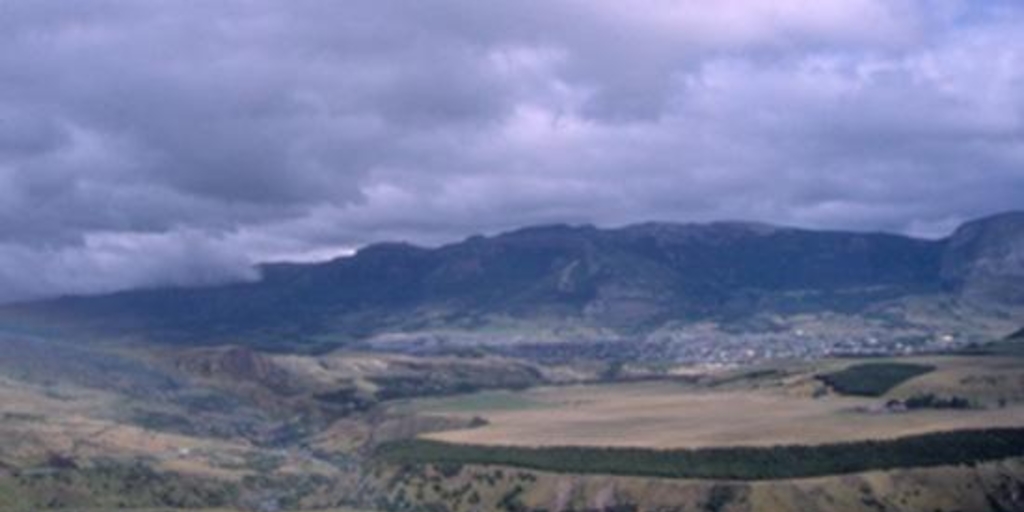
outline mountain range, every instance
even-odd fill
[[[431,249],[398,242],[369,245],[351,256],[313,264],[266,264],[258,281],[201,288],[168,288],[128,291],[98,296],[71,297],[0,307],[0,322],[9,329],[40,329],[88,337],[136,338],[183,343],[245,343],[266,346],[332,347],[369,341],[450,338],[485,343],[580,340],[643,339],[683,332],[764,333],[813,329],[834,336],[873,336],[872,329],[898,327],[915,336],[937,336],[953,328],[960,339],[985,338],[1024,323],[1024,212],[1010,212],[965,223],[946,239],[930,240],[894,234],[812,230],[733,221],[701,224],[647,223],[611,229],[562,225],[530,227],[489,237],[479,236]]]

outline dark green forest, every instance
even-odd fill
[[[970,464],[1024,455],[1024,429],[983,429],[926,434],[890,440],[872,440],[813,446],[792,445],[788,446],[665,450],[637,448],[563,447],[532,448],[528,447],[461,445],[421,439],[394,442],[378,447],[377,457],[387,462],[413,464],[477,464],[504,465],[552,472],[627,475],[674,478],[761,480],[808,477],[897,468]]]

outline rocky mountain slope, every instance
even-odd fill
[[[838,329],[871,337],[857,326],[909,328],[912,336],[938,336],[944,317],[960,315],[974,319],[978,336],[989,336],[1012,323],[1020,327],[1019,307],[1024,303],[1024,212],[1004,214],[967,223],[947,239],[926,240],[890,234],[817,231],[744,223],[679,224],[649,223],[614,229],[564,225],[533,227],[489,237],[480,236],[433,249],[392,242],[365,247],[353,256],[318,264],[275,264],[263,266],[261,281],[207,288],[142,290],[95,297],[74,297],[2,308],[0,322],[9,327],[64,328],[64,332],[141,337],[167,341],[210,342],[225,341],[296,346],[336,346],[357,341],[424,334],[489,340],[628,339],[710,325],[717,331],[770,332],[795,328],[787,319],[828,319],[821,332]]]
[[[955,232],[947,242],[943,257],[941,275],[944,281],[968,293],[1000,301],[1017,302],[1024,301],[1024,212],[1015,212],[967,223]]]

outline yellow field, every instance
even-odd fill
[[[1011,402],[1024,401],[1024,366],[1022,358],[1004,357],[956,357],[952,358],[933,357],[929,358],[916,358],[912,361],[938,366],[939,370],[913,379],[894,389],[889,396],[904,398],[919,393],[928,392],[944,395],[953,395],[962,396],[978,402],[995,403],[1000,399]]]
[[[993,406],[968,410],[940,409],[888,412],[882,407],[887,398],[864,398],[827,395],[816,399],[794,390],[808,382],[729,390],[681,386],[670,382],[542,388],[516,393],[483,394],[468,398],[431,401],[422,406],[425,413],[484,417],[490,424],[478,428],[431,433],[423,437],[457,443],[532,446],[624,446],[666,448],[686,448],[724,446],[766,446],[782,444],[821,444],[845,441],[888,438],[955,429],[1024,426],[1024,403],[1012,399],[1004,407]],[[904,397],[916,392],[931,391],[931,384],[942,391],[976,392],[978,380],[995,374],[1003,381],[1012,381],[1008,394],[1012,398],[1023,371],[1019,362],[1009,369],[1003,360],[997,373],[984,362],[951,359],[939,362],[939,371],[895,388],[889,395]]]

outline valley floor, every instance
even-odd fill
[[[432,409],[437,413],[484,417],[489,424],[480,427],[425,434],[426,438],[456,443],[487,445],[539,446],[602,446],[668,448],[701,448],[721,446],[757,446],[821,444],[872,439],[887,439],[931,432],[965,429],[1024,426],[1024,403],[981,409],[935,409],[893,412],[885,407],[886,399],[827,395],[816,398],[799,395],[784,387],[750,390],[694,390],[670,383],[644,383],[640,384],[558,387],[523,391],[510,398],[494,393],[489,395],[497,406],[496,410],[485,405],[476,410],[445,412],[446,405],[458,408],[461,399],[442,401]],[[502,407],[502,401],[513,400],[528,404],[517,408]],[[471,400],[485,402],[486,395]]]
[[[356,512],[343,506],[399,512],[713,510],[721,511],[834,510],[927,510],[1024,510],[1024,467],[1016,448],[1000,451],[1001,434],[969,440],[949,458],[915,467],[915,458],[848,471],[797,473],[833,476],[763,481],[668,479],[620,471],[547,472],[522,466],[424,459],[397,461],[382,455],[393,443],[441,441],[463,447],[485,446],[510,448],[570,446],[602,450],[631,447],[653,450],[824,445],[853,441],[891,439],[925,433],[1024,426],[1024,358],[1007,354],[774,363],[757,367],[722,369],[628,366],[610,378],[607,365],[592,361],[560,366],[495,355],[425,357],[379,353],[268,354],[241,348],[76,347],[35,340],[12,340],[0,350],[0,512],[131,510],[137,512],[173,510],[322,510]],[[878,396],[849,396],[822,377],[849,368],[863,368],[853,378],[873,379],[879,364],[913,364],[928,369],[878,389]]]

